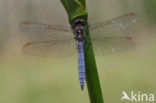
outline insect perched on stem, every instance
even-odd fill
[[[85,63],[84,48],[84,44],[90,44],[85,41],[86,37],[86,30],[89,30],[91,34],[91,39],[95,54],[106,54],[111,53],[125,49],[130,48],[133,44],[133,40],[131,36],[132,35],[120,34],[116,35],[115,33],[121,30],[128,28],[130,25],[135,23],[137,19],[137,16],[133,13],[129,13],[113,19],[105,22],[102,22],[91,25],[86,28],[84,25],[88,22],[84,20],[79,18],[73,21],[71,27],[72,28],[58,25],[49,25],[32,21],[24,21],[24,22],[20,24],[20,28],[24,31],[33,36],[37,38],[41,38],[43,40],[41,41],[35,42],[30,42],[24,45],[23,50],[24,52],[28,54],[33,55],[44,57],[67,57],[72,55],[75,51],[75,48],[77,44],[78,52],[78,63],[79,79],[81,87],[82,91],[83,90],[85,81]],[[101,31],[98,34],[97,31]],[[47,41],[43,41],[44,40],[48,40]]]

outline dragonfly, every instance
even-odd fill
[[[124,34],[116,33],[121,31],[122,30],[126,29],[137,21],[137,17],[135,13],[128,13],[114,18],[114,19],[93,24],[86,27],[84,26],[87,21],[84,20],[80,18],[78,18],[72,22],[71,27],[69,27],[58,25],[50,25],[33,21],[25,21],[20,24],[20,29],[27,33],[28,34],[36,38],[40,38],[40,41],[26,43],[23,47],[23,52],[27,54],[32,55],[51,58],[57,58],[68,57],[75,53],[77,47],[78,55],[78,70],[80,86],[82,91],[84,89],[85,79],[85,60],[84,49],[84,45],[86,42],[86,30],[89,30],[90,34],[91,43],[92,43],[95,55],[103,55],[127,49],[133,46],[134,43],[132,38],[130,34]],[[101,32],[96,32],[99,31]]]

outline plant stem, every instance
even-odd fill
[[[90,99],[90,103],[104,103],[102,95],[102,93],[99,80],[97,69],[95,58],[92,46],[90,36],[90,34],[87,28],[86,32],[86,43],[84,43],[84,50],[85,58],[86,74],[86,79],[88,90],[89,95]],[[71,24],[73,23],[71,22],[78,18],[84,19],[82,20],[88,21],[88,20],[87,16],[88,17],[87,13],[86,4],[85,0],[61,0],[62,3],[64,7],[65,8],[68,15],[70,25]],[[86,21],[86,28],[88,25],[88,24]]]

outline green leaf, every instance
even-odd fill
[[[87,15],[88,17],[87,12],[85,0],[61,0],[62,3],[64,7],[65,8],[68,15],[70,25],[75,19],[80,18],[86,20],[87,20]]]

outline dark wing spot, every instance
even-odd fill
[[[30,24],[32,22],[28,21],[24,21],[23,24]]]
[[[28,42],[30,43],[26,43],[25,46],[29,46],[32,45],[32,42]]]
[[[128,36],[126,36],[125,39],[128,40],[132,40],[132,38]]]
[[[129,13],[126,15],[131,16],[135,15],[133,14],[135,13]]]

